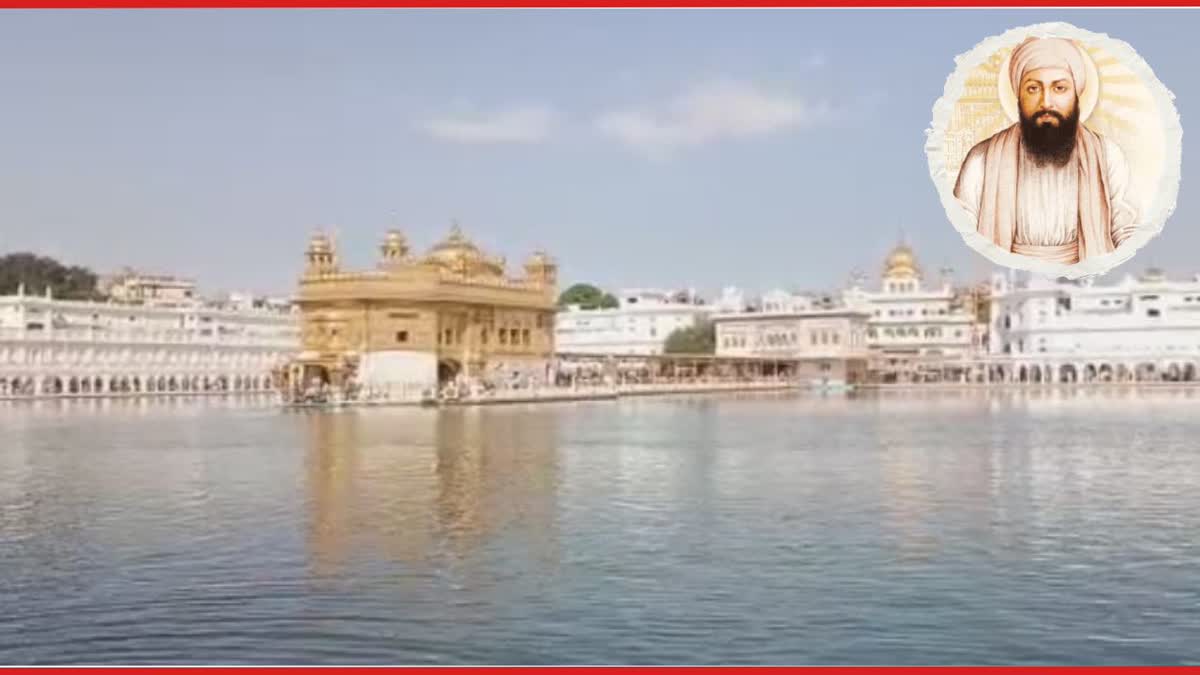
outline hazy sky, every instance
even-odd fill
[[[961,277],[983,276],[992,266],[965,246],[946,218],[929,177],[923,146],[933,106],[958,55],[983,39],[1018,25],[1061,20],[1131,42],[1175,95],[1184,128],[1184,177],[1177,210],[1162,234],[1119,273],[1160,265],[1178,276],[1200,272],[1200,226],[1188,187],[1190,150],[1197,144],[1188,117],[1200,85],[1195,68],[1200,11],[650,10],[594,11],[165,10],[0,12],[0,252],[30,249],[105,271],[121,265],[193,276],[208,290],[292,291],[307,238],[319,226],[335,231],[345,266],[371,266],[385,230],[397,226],[422,250],[444,235],[454,217],[479,244],[518,265],[532,248],[543,247],[560,260],[564,281],[591,280],[606,286],[791,287],[840,286],[855,267],[874,275],[902,228],[929,272],[950,264]]]

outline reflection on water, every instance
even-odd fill
[[[555,493],[558,482],[557,418],[533,410],[453,409],[442,412],[420,409],[394,409],[363,414],[310,415],[307,465],[310,519],[310,543],[317,572],[331,574],[356,557],[393,559],[411,565],[443,564],[470,559],[480,547],[509,538],[546,564],[555,560]]]
[[[1200,660],[1193,636],[1200,631],[1200,497],[1194,487],[1200,471],[1194,389],[1112,389],[1031,391],[891,391],[842,397],[760,394],[461,409],[378,408],[338,412],[289,412],[217,400],[63,401],[0,406],[0,662],[353,663],[1182,663]]]

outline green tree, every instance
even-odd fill
[[[64,265],[52,258],[41,256],[26,252],[17,252],[0,257],[0,295],[15,294],[23,283],[26,293],[35,294],[42,294],[48,287],[56,298],[79,300],[98,298],[97,283],[97,275],[86,267]]]
[[[616,308],[619,304],[616,298],[612,295],[591,284],[583,283],[577,283],[564,290],[560,295],[558,302],[559,306],[578,305],[585,309],[599,309]]]
[[[692,326],[675,329],[664,341],[664,352],[671,354],[715,354],[715,327],[711,322],[703,321]]]

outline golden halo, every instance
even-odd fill
[[[1083,59],[1087,83],[1079,95],[1080,124],[1084,122],[1090,117],[1098,102],[1100,90],[1100,81],[1097,67],[1087,50],[1080,47],[1079,43],[1073,39],[1072,43]],[[1002,61],[997,78],[997,83],[1000,103],[1008,120],[1014,123],[1019,120],[1019,108],[1016,94],[1012,88],[1009,70],[1012,56],[1011,50]]]

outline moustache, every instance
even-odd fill
[[[1045,117],[1053,117],[1061,122],[1065,121],[1065,116],[1055,111],[1049,110],[1045,110],[1037,113],[1034,117],[1035,120],[1039,120]]]

